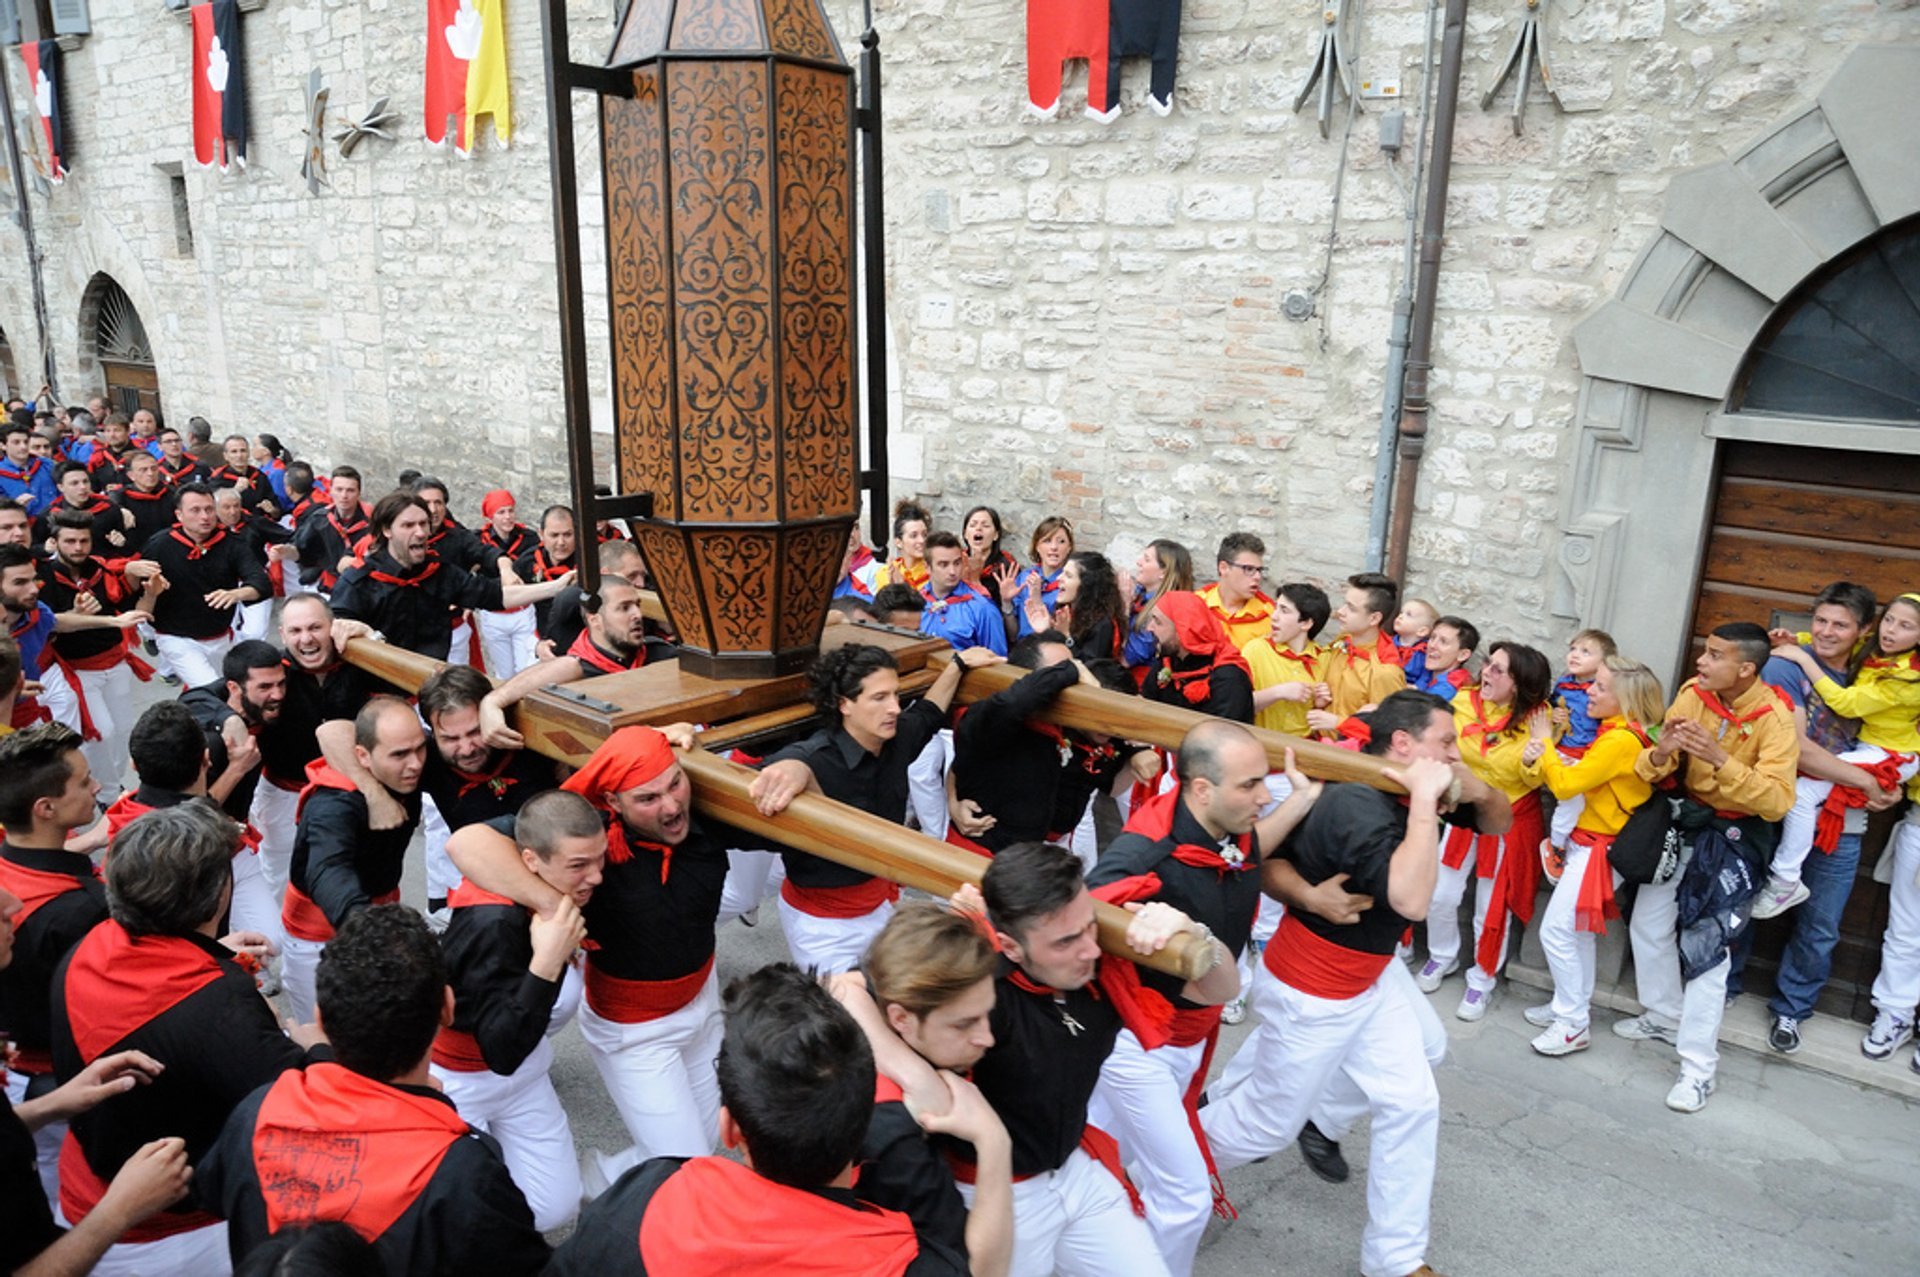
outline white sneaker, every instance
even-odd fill
[[[1553,1024],[1556,1018],[1553,1012],[1551,1003],[1526,1008],[1523,1014],[1524,1019],[1530,1024],[1536,1027],[1545,1028]]]
[[[1811,893],[1802,881],[1784,882],[1776,876],[1771,876],[1756,900],[1750,916],[1755,920],[1764,920],[1786,912],[1807,900]]]
[[[1475,1022],[1484,1018],[1493,999],[1493,991],[1484,991],[1470,987],[1466,991],[1455,1013],[1457,1019],[1468,1022]]]
[[[1577,1027],[1564,1020],[1555,1020],[1549,1027],[1531,1041],[1532,1049],[1543,1056],[1558,1057],[1587,1049],[1590,1045],[1590,1031],[1588,1027]]]
[[[1612,1032],[1618,1037],[1632,1041],[1656,1040],[1677,1047],[1677,1029],[1659,1024],[1648,1013],[1631,1019],[1616,1021],[1612,1026]]]
[[[1716,1088],[1715,1078],[1694,1079],[1682,1075],[1670,1090],[1665,1099],[1666,1106],[1671,1110],[1682,1113],[1693,1113],[1701,1111]]]
[[[1861,1046],[1862,1053],[1869,1059],[1880,1060],[1887,1059],[1916,1035],[1913,1021],[1883,1010],[1878,1012],[1870,1030],[1863,1039]]]
[[[1244,994],[1223,1005],[1221,1015],[1222,1023],[1229,1026],[1241,1024],[1246,1016],[1247,1001]]]
[[[1415,975],[1416,986],[1424,993],[1434,993],[1444,980],[1458,971],[1459,967],[1457,959],[1443,967],[1439,962],[1430,958],[1422,966]]]

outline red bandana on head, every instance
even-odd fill
[[[1198,669],[1185,672],[1174,670],[1169,662],[1165,663],[1157,676],[1162,685],[1177,686],[1186,700],[1193,705],[1204,704],[1210,695],[1210,676],[1215,669],[1229,665],[1237,667],[1251,679],[1251,670],[1245,659],[1234,645],[1217,617],[1198,595],[1189,591],[1172,591],[1161,596],[1154,606],[1174,625],[1180,644],[1188,658],[1204,658],[1208,664]]]
[[[565,782],[562,788],[582,796],[601,810],[612,811],[608,797],[648,783],[667,771],[677,761],[672,746],[661,732],[648,726],[630,726],[617,731],[598,748],[586,764]],[[617,865],[633,858],[622,822],[616,819],[609,833],[608,859]],[[666,880],[672,848],[663,847],[662,882]]]

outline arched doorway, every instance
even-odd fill
[[[142,407],[153,412],[158,420],[162,417],[160,390],[152,347],[137,311],[122,286],[104,273],[91,280],[82,305],[82,344],[91,351],[110,409],[130,414]]]
[[[1920,74],[1920,47],[1866,46],[1854,50],[1810,105],[1725,162],[1672,181],[1659,227],[1611,299],[1575,331],[1583,382],[1554,613],[1564,619],[1611,629],[1626,650],[1677,681],[1689,673],[1698,636],[1729,619],[1797,625],[1822,584],[1855,579],[1887,598],[1920,584],[1920,323],[1920,156],[1884,128],[1884,97]],[[1864,873],[1849,902],[1822,1011],[1864,1020],[1886,917],[1886,890]],[[1765,993],[1792,917],[1757,924],[1747,989]],[[1882,830],[1868,839],[1863,864],[1871,868]]]

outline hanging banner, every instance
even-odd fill
[[[492,115],[495,135],[503,147],[508,144],[511,127],[510,99],[506,62],[503,0],[428,0],[427,56],[425,70],[425,137],[435,147],[446,143],[451,116],[456,150],[463,158],[470,155],[477,119]]]
[[[40,120],[47,151],[47,178],[53,185],[61,184],[68,173],[60,106],[61,52],[56,41],[49,39],[33,43],[23,43],[20,48],[36,113]]]
[[[241,42],[238,0],[211,0],[191,8],[193,38],[192,87],[194,154],[196,162],[204,168],[217,163],[224,173],[232,162],[244,168],[246,161],[246,115],[243,48]]]

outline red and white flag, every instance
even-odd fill
[[[246,166],[246,119],[243,62],[238,0],[211,0],[191,8],[193,39],[192,86],[194,157],[203,168],[217,163],[224,173],[232,162]]]
[[[56,41],[50,39],[37,42],[24,42],[19,46],[36,115],[40,123],[47,150],[48,180],[55,185],[61,184],[68,172],[66,160],[60,102],[61,52]]]

